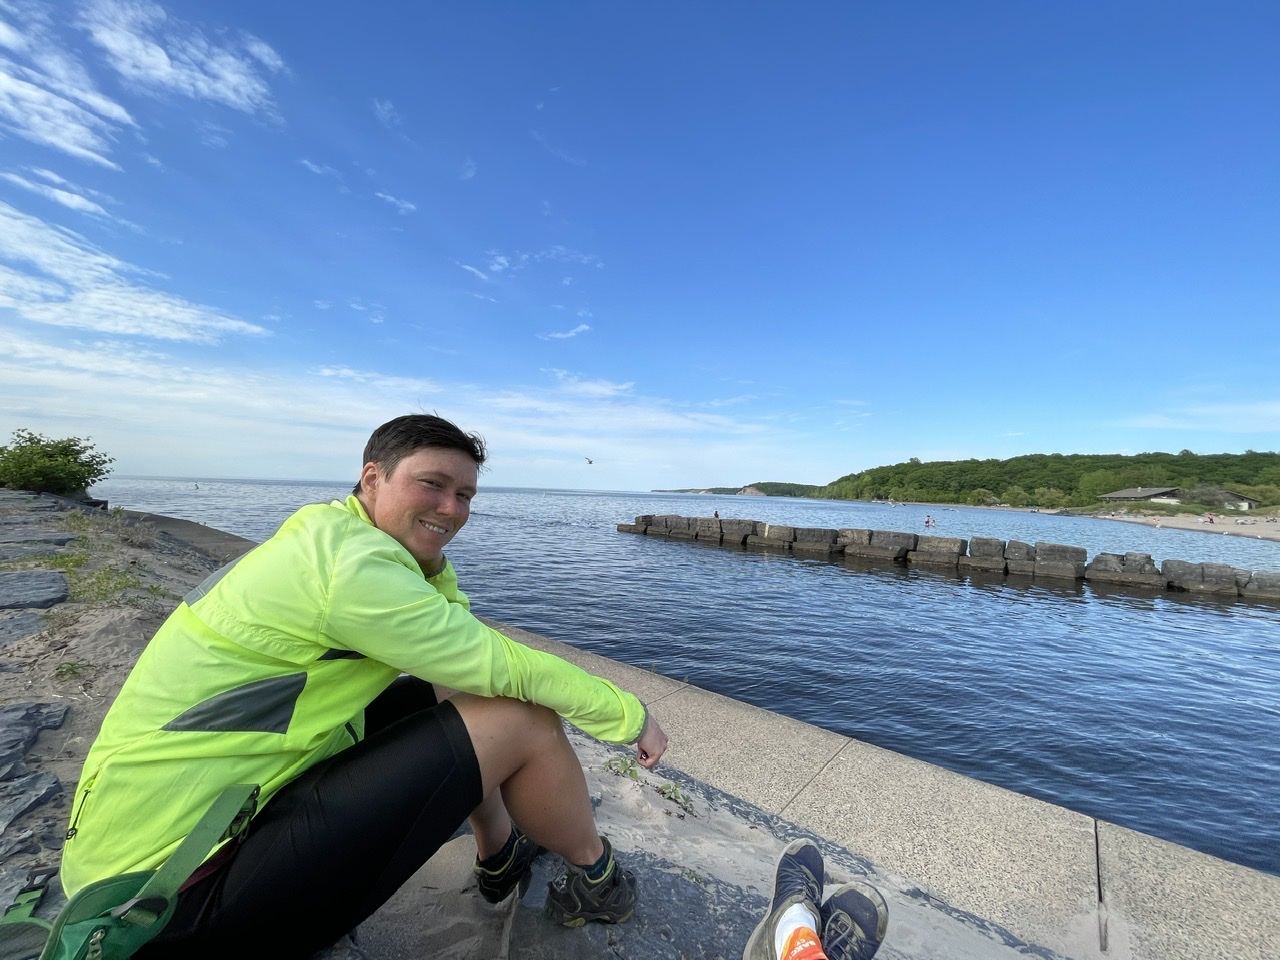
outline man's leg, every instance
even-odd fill
[[[487,698],[459,693],[450,699],[465,723],[480,769],[483,795],[489,797],[499,790],[503,807],[531,838],[573,864],[592,864],[601,856],[604,848],[596,827],[582,766],[566,737],[560,718],[548,709],[508,698]],[[484,810],[482,814],[493,817],[499,808],[495,805]]]
[[[524,831],[537,843],[562,856],[567,871],[549,885],[546,913],[555,923],[577,927],[589,921],[617,923],[631,919],[636,901],[635,876],[616,864],[610,844],[598,834],[581,765],[565,735],[561,719],[549,709],[517,701],[460,695],[452,698],[465,722],[480,767],[484,791],[487,797],[500,789],[504,805]],[[523,736],[513,738],[512,731],[519,731]]]
[[[482,799],[480,771],[464,725],[453,705],[446,703],[408,716],[304,772],[272,797],[253,819],[246,836],[227,865],[182,893],[174,917],[159,936],[138,953],[139,960],[222,958],[234,955],[238,960],[308,958],[372,915],[453,833]]]

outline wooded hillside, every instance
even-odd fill
[[[1186,449],[1180,453],[1145,453],[1134,455],[1083,455],[1037,454],[1005,459],[921,462],[917,459],[849,474],[814,491],[813,496],[836,499],[917,501],[981,505],[996,504],[1053,508],[1093,505],[1102,494],[1133,487],[1177,487],[1184,491],[1184,499],[1208,505],[1223,504],[1225,490],[1259,500],[1263,506],[1280,504],[1280,453],[1247,451],[1243,454],[1198,455]]]

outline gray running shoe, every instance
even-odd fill
[[[774,938],[777,920],[784,911],[798,903],[805,903],[816,919],[820,918],[819,901],[821,897],[824,874],[824,863],[820,852],[812,841],[802,838],[791,842],[780,856],[776,872],[774,894],[770,912],[754,930],[743,952],[743,960],[777,960]]]
[[[518,827],[514,826],[515,842],[509,855],[497,863],[494,856],[482,861],[476,860],[473,869],[479,891],[485,900],[491,903],[498,903],[506,899],[529,875],[533,862],[544,852],[544,848],[537,844]]]
[[[824,950],[830,960],[871,960],[886,936],[888,921],[888,906],[879,891],[864,882],[852,881],[836,888],[821,907],[822,928],[821,937]]]
[[[591,881],[583,868],[567,863],[564,874],[548,884],[549,891],[545,914],[558,924],[569,927],[579,927],[590,921],[609,923],[621,923],[632,919],[637,899],[635,875],[617,865],[609,839],[601,837],[607,859],[607,870],[599,880]]]

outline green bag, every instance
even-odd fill
[[[33,871],[29,881],[0,920],[0,960],[125,960],[161,931],[176,907],[176,893],[219,841],[239,834],[255,811],[259,787],[241,784],[227,787],[165,863],[153,871],[142,871],[108,878],[89,885],[69,900],[51,923],[33,916],[45,888],[55,871],[41,868]]]

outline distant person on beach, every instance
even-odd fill
[[[172,920],[137,956],[142,960],[262,955],[264,931],[281,931],[271,939],[273,959],[306,958],[333,943],[378,909],[468,819],[477,845],[474,879],[483,898],[499,903],[523,883],[543,847],[563,857],[566,871],[550,884],[546,912],[556,923],[624,922],[633,916],[637,883],[596,828],[584,774],[560,718],[604,741],[636,744],[639,764],[652,769],[666,751],[667,735],[636,697],[560,658],[515,642],[476,619],[444,549],[466,523],[486,453],[483,440],[436,416],[410,414],[377,427],[365,447],[359,480],[347,499],[305,506],[289,517],[272,537],[192,590],[157,632],[133,668],[86,758],[74,801],[62,862],[62,882],[69,896],[96,880],[159,866],[227,785],[259,784],[261,793],[247,828],[215,850],[180,894]]]
[[[871,885],[862,881],[851,881],[839,886],[823,900],[825,868],[821,853],[812,841],[802,838],[792,841],[782,852],[776,870],[773,896],[768,912],[751,934],[743,953],[743,960],[871,960],[886,936],[888,925],[888,907],[882,895]]]

